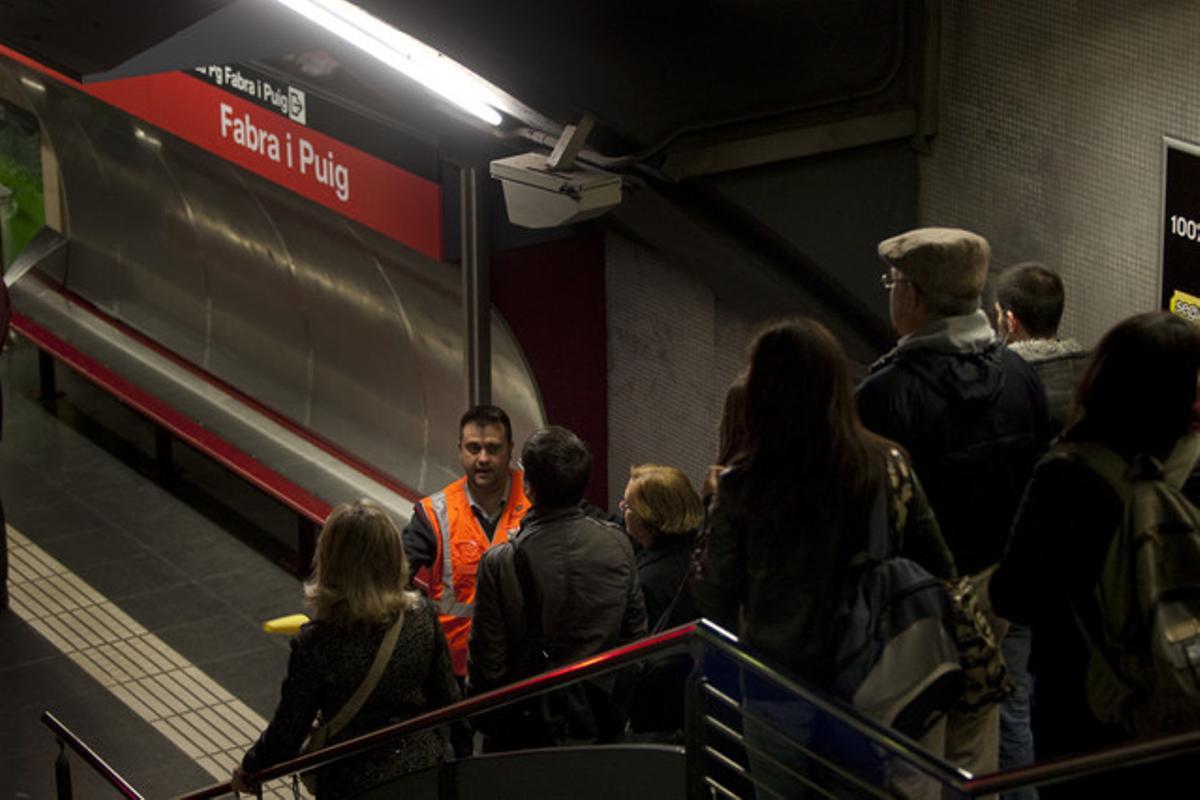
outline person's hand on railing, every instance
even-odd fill
[[[234,792],[254,795],[258,794],[257,785],[253,784],[248,781],[249,775],[240,765],[233,769],[231,780],[231,786]]]

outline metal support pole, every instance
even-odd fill
[[[168,484],[174,478],[174,469],[172,443],[172,436],[165,428],[155,425],[155,444],[156,466],[160,480]]]
[[[308,577],[311,571],[317,537],[319,532],[315,523],[305,516],[297,515],[297,575],[303,579]]]
[[[704,715],[705,715],[703,686],[704,680],[702,664],[702,648],[697,638],[693,637],[689,647],[693,660],[694,666],[685,683],[685,772],[686,776],[685,795],[690,800],[700,800],[711,797],[705,778],[707,758],[705,750],[706,737]]]
[[[490,279],[489,260],[485,240],[485,209],[479,169],[463,168],[460,173],[460,217],[464,322],[464,353],[466,398],[468,406],[491,402]]]
[[[39,382],[39,398],[43,406],[52,412],[56,408],[57,392],[55,370],[55,362],[52,356],[44,350],[38,349]]]
[[[70,767],[66,745],[61,738],[56,738],[59,748],[59,753],[55,762],[55,768],[57,800],[72,800],[72,789]]]

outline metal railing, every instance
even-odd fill
[[[40,719],[55,735],[60,750],[55,763],[57,794],[59,800],[70,800],[72,793],[69,762],[67,756],[67,747],[74,751],[106,781],[125,797],[131,800],[142,800],[142,796],[109,765],[50,712],[44,712]]]
[[[438,709],[275,765],[250,776],[255,784],[314,769],[357,754],[389,741],[442,725],[461,720],[637,663],[651,656],[686,650],[698,628],[699,623],[691,623],[491,691],[477,695],[450,706]],[[182,796],[178,800],[202,800],[227,794],[232,790],[226,781]]]
[[[972,797],[1066,780],[1200,749],[1200,730],[1148,740],[1014,770],[975,777],[929,753],[913,741],[865,717],[845,703],[783,675],[740,646],[735,637],[703,619],[409,719],[275,765],[250,777],[257,784],[321,767],[415,733],[459,721],[656,657],[688,651],[697,664],[687,685],[686,724],[687,796],[693,798],[788,795],[760,779],[774,772],[789,781],[830,797],[894,796],[896,775],[933,787],[946,796]],[[57,766],[60,800],[71,797],[66,748],[70,748],[128,799],[142,796],[49,712],[42,720],[57,735],[61,750]],[[230,794],[232,786],[225,781],[181,796],[178,800],[201,800]],[[805,735],[815,724],[833,744]],[[803,719],[801,725],[791,724],[797,711]],[[801,755],[804,767],[795,768],[796,753]]]

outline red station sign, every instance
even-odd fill
[[[245,98],[179,71],[83,85],[0,45],[0,54],[86,93],[125,112],[379,232],[439,261],[442,256],[442,201],[440,185],[272,111]]]

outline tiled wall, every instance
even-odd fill
[[[1024,260],[1040,260],[1063,273],[1068,295],[1062,332],[1090,345],[1118,319],[1157,306],[1163,135],[1200,142],[1200,3],[1177,1],[1060,3],[1041,0],[1011,0],[1000,3],[967,0],[945,4],[940,127],[930,156],[921,159],[920,217],[923,224],[963,226],[977,230],[992,241],[996,268]]]

